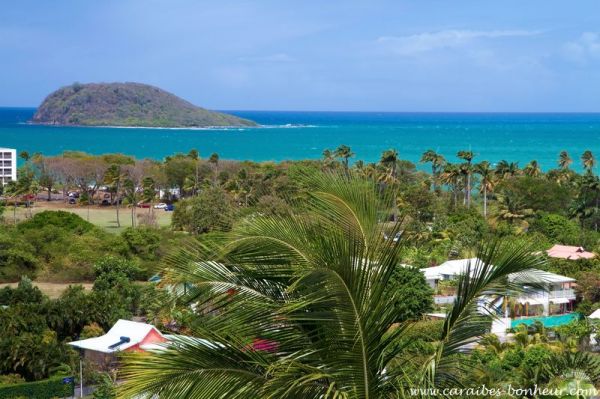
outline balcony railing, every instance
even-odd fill
[[[573,298],[575,297],[575,293],[573,289],[565,289],[563,290],[557,290],[551,291],[548,293],[550,298]]]
[[[455,295],[447,296],[441,295],[437,295],[435,296],[434,297],[434,303],[438,305],[447,304],[452,304],[454,301],[456,297]]]
[[[526,292],[519,295],[519,300],[536,299],[553,299],[560,298],[575,299],[575,291],[572,289],[565,289],[563,290],[553,290],[548,292],[531,290]],[[438,305],[447,304],[452,304],[457,296],[454,295],[434,295],[434,303]]]

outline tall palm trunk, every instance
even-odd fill
[[[457,206],[458,196],[458,189],[456,185],[453,186],[453,190],[454,208],[458,207]]]
[[[594,230],[598,231],[598,194],[596,194],[596,203],[594,209]]]
[[[116,188],[116,211],[117,227],[121,228],[120,219],[120,209],[119,192],[120,188],[119,183],[117,183]]]
[[[484,218],[487,218],[487,187],[484,183],[483,191],[484,191],[483,195],[484,195],[483,201],[484,201],[483,205],[484,211]]]
[[[466,194],[467,208],[470,208],[471,200],[471,174],[470,169],[467,174],[467,185],[466,190],[467,190]]]

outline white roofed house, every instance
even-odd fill
[[[161,345],[169,341],[154,325],[126,320],[118,320],[112,328],[105,334],[99,337],[90,338],[77,341],[70,342],[69,345],[78,348],[82,351],[84,357],[101,366],[107,367],[114,366],[117,359],[116,354],[123,352],[140,352],[159,349],[163,347]]]
[[[574,291],[575,279],[557,274],[538,270],[534,270],[534,277],[526,278],[519,274],[512,275],[508,278],[522,286],[523,292],[517,293],[507,301],[503,299],[495,304],[498,314],[507,318],[518,318],[532,316],[546,316],[558,314],[564,314],[572,312],[576,296]],[[464,275],[469,270],[473,272],[478,259],[471,258],[448,261],[438,266],[421,269],[429,285],[438,293],[440,285],[444,285],[443,281],[450,281],[457,280],[460,275]],[[455,295],[435,295],[434,302],[439,305],[453,303]]]

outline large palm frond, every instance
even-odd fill
[[[396,237],[402,222],[386,223],[393,203],[392,198],[382,197],[375,183],[351,176],[319,174],[302,177],[311,190],[301,213],[278,218],[250,217],[222,241],[186,247],[171,258],[166,271],[172,281],[187,282],[193,286],[184,298],[193,304],[196,315],[191,327],[195,338],[175,338],[173,344],[155,353],[132,356],[125,364],[123,395],[129,397],[140,394],[159,394],[161,398],[381,398],[397,396],[397,382],[403,378],[403,371],[389,366],[403,349],[398,343],[407,328],[406,324],[397,327],[394,322],[402,317],[393,305],[402,293],[390,288],[392,273],[400,262],[400,244],[384,236]],[[481,314],[478,304],[481,298],[506,294],[506,288],[519,289],[507,278],[510,273],[521,273],[537,265],[526,248],[504,247],[498,244],[481,250],[480,262],[473,266],[473,273],[459,281],[458,298],[448,317],[439,349],[426,367],[426,378],[411,378],[433,384],[447,384],[454,381],[451,357],[489,330],[490,314]]]

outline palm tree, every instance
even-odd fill
[[[471,151],[464,151],[464,150],[457,153],[458,158],[465,160],[466,162],[465,168],[463,168],[464,172],[467,176],[467,183],[465,189],[465,197],[466,203],[468,208],[470,208],[471,198],[471,183],[472,165],[472,161],[474,157],[474,153]]]
[[[498,208],[495,217],[496,220],[502,220],[507,222],[511,225],[515,225],[524,231],[529,225],[525,219],[533,214],[533,210],[525,207],[522,201],[517,194],[509,190],[504,191],[504,192],[497,194],[497,198]]]
[[[13,180],[9,182],[4,186],[4,193],[7,197],[11,198],[13,205],[13,224],[16,225],[17,223],[16,211],[19,199],[19,197],[23,195],[23,188],[15,181]]]
[[[107,185],[111,186],[112,190],[115,194],[116,208],[116,217],[117,227],[121,227],[120,220],[120,199],[122,187],[122,183],[126,177],[126,173],[122,170],[121,165],[113,164],[107,170],[104,176],[104,180]]]
[[[507,173],[507,177],[511,178],[512,177],[519,175],[521,172],[520,168],[519,170],[518,162],[510,162],[508,166]]]
[[[353,169],[358,176],[365,177],[367,176],[367,171],[365,163],[361,160],[357,160],[353,165]]]
[[[531,177],[539,177],[542,173],[541,169],[537,161],[536,160],[532,160],[527,164],[523,170],[524,174]]]
[[[569,169],[569,168],[573,161],[567,152],[568,151],[561,151],[559,155],[558,165],[560,169],[565,170]]]
[[[579,178],[577,183],[578,193],[570,208],[571,215],[579,219],[582,226],[585,219],[593,219],[594,223],[594,229],[598,232],[598,217],[600,209],[600,178],[588,172]]]
[[[432,173],[432,187],[435,192],[437,188],[437,181],[439,180],[439,176],[441,169],[446,163],[446,161],[443,155],[437,153],[430,149],[424,152],[420,160],[421,163],[431,163]]]
[[[462,175],[459,165],[447,163],[444,167],[442,172],[440,175],[440,180],[442,184],[449,186],[452,192],[453,196],[453,204],[455,208],[458,201],[458,194],[460,182]]]
[[[329,149],[325,149],[322,153],[323,161],[323,170],[326,171],[332,171],[336,168],[336,164],[337,162],[335,158],[334,152]]]
[[[193,195],[198,195],[199,191],[200,183],[199,168],[200,170],[200,155],[198,151],[199,150],[193,149],[189,151],[188,156],[190,158],[194,161],[195,167],[195,172],[193,182],[193,187],[192,191]],[[185,185],[189,186],[189,182]]]
[[[156,183],[153,178],[148,176],[142,180],[142,199],[145,203],[149,203],[148,214],[153,216],[154,212],[154,201],[156,197]],[[154,220],[148,220],[150,221],[154,223]]]
[[[401,258],[402,245],[383,239],[384,231],[393,234],[401,229],[400,222],[391,227],[378,222],[380,215],[390,210],[393,196],[380,201],[375,183],[362,179],[319,175],[306,178],[312,190],[305,205],[306,212],[275,218],[259,217],[246,219],[224,243],[193,247],[173,256],[168,266],[169,276],[173,281],[189,281],[194,287],[192,294],[196,308],[193,331],[197,337],[181,336],[163,350],[150,353],[127,355],[123,371],[122,397],[201,398],[282,398],[315,399],[319,398],[378,399],[393,397],[412,384],[401,367],[392,367],[393,361],[403,350],[402,345],[409,323],[395,324],[402,316],[394,305],[400,290],[394,288],[391,277]],[[517,287],[506,276],[539,266],[543,260],[532,256],[528,248],[496,243],[479,251],[480,261],[474,262],[458,281],[458,296],[444,323],[443,332],[435,354],[425,360],[420,373],[410,379],[423,388],[455,386],[460,371],[458,354],[488,331],[491,325],[490,315],[477,312],[483,298],[496,298]]]
[[[390,149],[383,152],[380,159],[381,164],[388,169],[390,177],[394,180],[397,176],[397,162],[399,157],[398,155],[398,151],[394,149]]]
[[[582,154],[581,158],[584,170],[588,173],[593,173],[593,169],[596,165],[596,161],[591,151],[587,150]]]
[[[131,225],[134,229],[136,225],[136,211],[138,202],[140,198],[140,193],[134,181],[130,178],[126,178],[123,183],[124,193],[125,197],[129,203],[131,208]]]
[[[480,191],[483,196],[483,211],[484,217],[487,217],[487,196],[488,192],[492,191],[495,183],[495,176],[494,171],[488,161],[483,161],[475,165],[475,173],[479,174],[481,178],[480,183]]]
[[[219,166],[219,155],[216,153],[212,153],[209,158],[208,162],[213,166],[214,173],[213,174],[213,186],[217,185],[218,172]]]
[[[346,145],[340,145],[334,152],[335,157],[341,158],[344,168],[344,170],[347,176],[349,173],[349,158],[353,157],[355,155],[352,151],[350,147]]]
[[[495,170],[496,175],[500,179],[504,179],[511,178],[520,174],[520,170],[517,162],[510,162],[510,163],[505,160],[501,160],[501,161],[497,163]]]
[[[380,190],[383,190],[387,187],[392,187],[393,195],[396,199],[398,188],[396,183],[398,182],[398,163],[399,157],[397,149],[390,149],[383,152],[380,159],[380,164],[383,168],[382,172],[379,177],[380,186]],[[393,221],[397,221],[399,212],[396,200],[393,201],[392,216]]]

